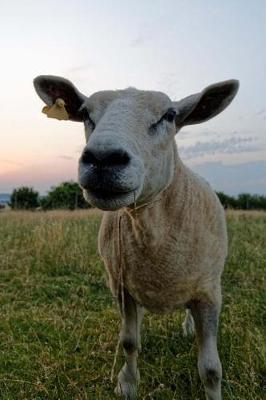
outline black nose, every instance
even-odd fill
[[[130,160],[130,157],[126,151],[122,149],[109,150],[103,151],[96,151],[92,149],[85,149],[81,157],[81,162],[86,165],[91,165],[98,168],[109,167],[126,167]]]

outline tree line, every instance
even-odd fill
[[[222,192],[216,192],[216,193],[220,200],[224,208],[238,209],[245,210],[266,210],[266,196],[264,195],[263,195],[244,193],[239,194],[237,197],[231,196],[228,195]]]
[[[51,190],[44,196],[40,196],[40,194],[31,187],[21,187],[13,190],[9,204],[12,209],[35,209],[40,208],[44,210],[55,209],[68,209],[72,210],[89,208],[90,206],[84,199],[81,188],[79,186],[76,182],[71,181],[69,182],[64,182],[57,186],[51,188]],[[266,196],[246,193],[242,193],[235,197],[234,196],[230,196],[222,192],[216,192],[224,208],[248,210],[266,210]]]
[[[30,210],[39,208],[44,210],[57,209],[68,209],[72,210],[77,209],[83,209],[91,207],[85,200],[82,191],[77,182],[69,181],[71,182],[64,182],[57,186],[51,188],[49,192],[45,196],[41,196],[38,192],[31,187],[24,186],[13,190],[10,199],[9,206],[13,209],[26,209]]]

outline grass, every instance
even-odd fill
[[[97,254],[97,233],[100,221],[100,213],[95,211],[78,212],[55,212],[43,213],[9,212],[0,214],[0,396],[2,400],[42,400],[46,399],[57,400],[115,399],[113,393],[114,383],[109,382],[119,330],[119,320],[117,308],[105,284],[104,268]],[[223,278],[224,303],[220,326],[219,347],[224,370],[223,389],[225,400],[260,400],[264,398],[263,379],[265,372],[265,349],[263,341],[266,336],[264,307],[265,299],[266,213],[228,213],[228,226],[230,241],[230,253]],[[190,399],[204,400],[203,389],[198,376],[196,364],[196,344],[194,339],[183,339],[181,332],[181,323],[184,316],[183,311],[161,317],[147,314],[143,328],[143,352],[138,360],[141,374],[140,399],[168,400],[177,399],[186,400]],[[123,357],[120,351],[116,367],[117,373],[123,362]]]

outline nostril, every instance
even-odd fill
[[[114,151],[106,155],[106,156],[102,161],[103,164],[107,166],[124,166],[128,164],[130,160],[128,153],[122,150],[116,150],[118,151]]]
[[[129,163],[130,159],[130,157],[127,152],[121,149],[109,151],[97,152],[93,152],[92,150],[86,149],[83,153],[81,157],[81,162],[87,165],[91,164],[92,165],[100,168],[101,167],[114,167],[125,166]]]
[[[87,150],[84,151],[81,157],[81,161],[85,164],[93,164],[93,165],[97,164],[98,160],[97,159],[91,151],[87,149]]]

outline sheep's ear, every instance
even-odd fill
[[[176,121],[176,126],[181,127],[187,125],[197,124],[208,120],[220,113],[229,105],[237,93],[239,86],[239,81],[235,80],[227,80],[229,81],[220,82],[209,86],[200,93],[194,94],[174,103],[177,112]]]
[[[79,110],[86,98],[83,94],[80,93],[77,89],[71,82],[64,78],[55,76],[47,75],[42,75],[35,78],[33,83],[36,91],[39,96],[44,102],[48,107],[43,108],[46,115],[52,107],[57,104],[57,99],[63,100],[62,102],[66,117],[57,119],[69,119],[73,121],[82,121],[82,117]],[[57,118],[56,116],[53,118]]]

